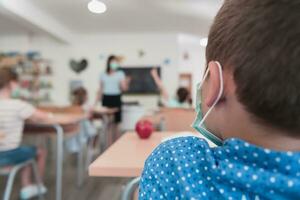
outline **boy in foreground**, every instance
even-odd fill
[[[196,137],[183,137],[170,140],[160,145],[146,161],[140,184],[140,199],[252,199],[300,199],[300,60],[300,2],[296,0],[225,0],[224,4],[216,17],[209,34],[208,45],[206,51],[207,69],[199,88],[199,100],[197,104],[197,117],[194,123],[195,129],[220,147],[210,148],[207,142]]]

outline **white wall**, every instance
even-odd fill
[[[205,47],[201,46],[200,43],[200,37],[196,37],[191,35],[183,34],[178,35],[179,55],[180,53],[178,64],[179,62],[179,73],[191,73],[192,75],[193,86],[192,89],[192,94],[193,100],[195,100],[196,92],[196,85],[202,80],[203,72],[204,74],[206,60],[205,55]],[[184,54],[187,53],[188,55],[188,59],[184,59]]]
[[[99,74],[105,70],[105,65],[106,59],[100,59],[100,55],[118,54],[125,57],[123,66],[141,66],[158,65],[162,66],[162,75],[163,81],[170,94],[174,96],[178,83],[178,73],[192,73],[194,98],[197,83],[201,80],[205,66],[205,48],[200,46],[200,38],[184,34],[150,33],[148,34],[121,34],[99,35],[85,35],[79,36],[76,43],[69,45],[60,43],[52,39],[46,37],[24,36],[14,36],[0,37],[0,51],[18,51],[25,52],[31,50],[36,50],[41,52],[43,57],[51,59],[53,62],[54,74],[53,79],[54,89],[52,95],[55,104],[64,105],[69,103],[69,84],[70,80],[78,79],[82,80],[89,92],[90,103],[94,103],[95,96],[98,86]],[[71,71],[69,65],[70,59],[81,59],[86,57],[89,63],[88,69],[78,75]],[[147,107],[155,107],[159,97],[155,95],[140,96],[125,96],[123,100],[137,100]],[[140,49],[144,50],[145,56],[141,58],[137,55]],[[172,61],[168,66],[163,63],[166,57]],[[183,56],[187,52],[190,59],[184,59]]]
[[[159,65],[163,66],[162,73],[163,80],[170,94],[174,94],[178,85],[179,55],[178,43],[176,34],[156,34],[149,34],[95,35],[85,35],[78,37],[77,42],[73,44],[69,45],[59,43],[51,39],[43,37],[14,36],[0,37],[0,51],[18,51],[25,52],[29,50],[36,50],[41,52],[43,57],[51,59],[53,62],[54,74],[53,78],[54,88],[52,96],[54,103],[62,105],[68,104],[69,81],[73,79],[82,79],[90,95],[90,101],[93,102],[95,97],[96,91],[98,86],[99,74],[105,70],[105,59],[100,59],[100,54],[108,55],[112,53],[121,55],[125,57],[123,65],[134,65],[138,66]],[[89,62],[89,66],[87,70],[78,75],[71,71],[69,66],[69,62],[71,58],[76,59],[87,58]],[[157,96],[131,96],[123,98],[126,100],[138,100],[147,107],[154,107],[157,102]],[[144,57],[139,58],[138,53],[138,49],[143,49],[146,53]],[[168,65],[164,65],[164,61],[168,57],[172,62]]]

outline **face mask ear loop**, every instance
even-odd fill
[[[202,80],[199,85],[199,88],[197,89],[201,89],[201,88],[207,77],[209,73],[209,68],[208,68],[205,73],[205,75],[204,75]]]
[[[201,81],[198,85],[197,90],[199,91],[202,87],[202,86],[204,83],[209,73],[209,68],[208,68],[205,73],[202,80]],[[199,99],[199,101],[198,101],[196,106],[201,106],[199,105],[202,101],[201,97],[198,97],[198,93],[197,91],[197,96]]]
[[[220,88],[219,93],[217,98],[213,104],[209,109],[205,115],[204,115],[202,120],[200,121],[199,125],[201,126],[203,124],[207,117],[218,102],[222,96],[224,88],[223,82],[222,69],[221,64],[218,62],[216,62],[218,66],[220,78]],[[208,72],[208,69],[204,77],[205,78],[207,76]],[[202,83],[201,82],[201,87],[204,81],[204,79]]]

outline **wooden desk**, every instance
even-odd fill
[[[96,118],[102,118],[102,117],[107,115],[111,115],[115,114],[118,110],[119,109],[115,108],[101,107],[99,108],[95,108],[92,112],[92,116],[93,120],[94,118],[98,119]]]
[[[180,136],[186,136],[190,135],[206,139],[198,133],[176,132],[154,132],[149,139],[143,140],[139,138],[135,132],[127,132],[109,148],[89,166],[89,175],[96,177],[139,177],[141,174],[144,167],[144,163],[153,150],[163,141],[169,139]],[[132,199],[133,194],[135,190],[138,186],[139,178],[135,178],[127,183],[122,195],[121,200],[127,200]],[[210,146],[215,146],[213,143],[209,142]]]
[[[195,131],[191,126],[196,116],[194,109],[176,108],[161,108],[158,112],[152,113],[154,114],[144,116],[142,119],[151,121],[154,124],[161,130],[159,131],[169,131],[173,132],[190,131],[192,132]],[[180,117],[180,120],[178,120],[178,117]]]
[[[80,114],[67,114],[69,113],[64,114],[60,113],[56,113],[54,116],[53,120],[46,122],[36,122],[26,121],[24,129],[24,134],[55,134],[55,130],[53,128],[54,125],[59,125],[63,129],[64,133],[68,134],[76,132],[80,131],[79,130],[79,123],[83,118],[84,120],[84,116]]]
[[[39,108],[42,110],[54,113],[54,118],[46,122],[26,122],[24,129],[24,134],[57,134],[57,155],[56,160],[57,158],[56,167],[56,200],[62,200],[62,183],[63,163],[64,147],[63,149],[64,134],[76,133],[79,129],[79,122],[86,117],[84,115],[78,108],[71,109],[70,107],[66,108],[56,107],[49,107],[45,108]],[[80,181],[78,177],[78,183]],[[80,174],[77,176],[80,177]]]
[[[149,139],[143,140],[138,137],[136,133],[132,132],[126,133],[109,148],[89,166],[89,175],[99,177],[99,176],[108,177],[136,177],[140,176],[144,166],[145,161],[154,149],[165,139],[178,134],[179,133],[173,132],[157,132],[153,133]]]

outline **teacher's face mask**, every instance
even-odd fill
[[[204,123],[206,119],[216,105],[220,99],[223,93],[224,88],[223,83],[222,68],[219,62],[216,62],[218,66],[219,70],[220,84],[220,89],[217,98],[213,104],[205,114],[202,111],[202,102],[201,104],[202,98],[202,92],[201,92],[203,84],[205,81],[209,73],[209,67],[207,70],[204,76],[202,81],[197,85],[197,90],[196,109],[197,115],[192,127],[209,140],[218,146],[221,146],[223,143],[222,139],[218,137],[207,129]]]
[[[119,63],[115,62],[113,62],[110,64],[110,68],[113,70],[117,70],[120,66]]]

